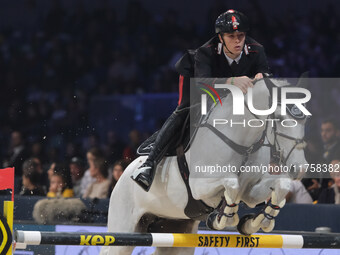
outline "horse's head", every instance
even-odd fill
[[[275,121],[268,123],[268,132],[267,134],[269,142],[272,146],[273,156],[276,162],[286,166],[286,169],[290,169],[290,176],[294,178],[301,178],[303,174],[300,174],[304,169],[307,162],[305,158],[304,151],[306,145],[304,138],[305,124],[307,120],[307,116],[295,105],[290,105],[284,106],[279,95],[278,107],[272,115],[272,117]],[[270,86],[283,87],[289,86],[290,87],[294,87],[285,80],[269,79],[265,83],[271,83]],[[297,99],[301,98],[301,94],[297,94],[292,93],[289,99]],[[282,107],[286,107],[286,114],[282,116]],[[301,87],[301,82],[299,82],[295,87]]]

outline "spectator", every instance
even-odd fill
[[[47,158],[46,151],[45,151],[42,143],[38,142],[34,142],[31,147],[31,157],[36,158],[40,161],[40,164],[45,164],[47,162]]]
[[[94,165],[90,166],[90,171],[91,177],[95,178],[95,182],[90,185],[86,191],[83,196],[83,198],[89,198],[93,199],[96,198],[100,199],[107,198],[110,186],[110,182],[107,178],[108,176],[108,172],[107,163],[104,158],[100,157],[94,159],[93,164]]]
[[[47,197],[72,197],[74,196],[73,191],[72,189],[66,188],[66,181],[64,176],[59,172],[60,173],[56,172],[52,175],[50,183],[49,192],[47,193]]]
[[[123,159],[126,160],[132,161],[133,160],[137,157],[136,152],[141,142],[140,141],[140,135],[138,131],[138,130],[133,129],[129,134],[129,137],[130,141],[128,146],[126,147],[125,148],[123,152]]]
[[[80,197],[82,196],[81,191],[81,181],[84,175],[85,170],[84,163],[81,159],[77,157],[73,157],[71,160],[70,164],[69,164],[72,181],[73,185],[73,189],[75,197]]]
[[[321,136],[323,144],[324,149],[323,154],[323,162],[321,163],[330,164],[332,160],[336,159],[340,153],[340,143],[338,137],[338,135],[339,131],[337,122],[333,119],[327,119],[322,122],[321,127]],[[328,183],[330,180],[330,178],[327,178],[329,176],[325,176],[327,177],[320,180],[321,188],[328,188]]]
[[[323,189],[320,194],[318,201],[318,203],[336,204],[340,204],[340,176],[339,172],[334,171],[330,173],[334,181],[334,183],[331,187]],[[331,164],[335,170],[339,171],[340,163],[340,159],[336,159],[331,162]]]
[[[286,198],[287,202],[291,203],[304,204],[312,204],[313,202],[312,198],[300,180],[293,180],[291,183],[290,190],[287,195]]]
[[[79,145],[71,142],[69,142],[68,144],[67,142],[66,149],[65,158],[66,160],[71,161],[72,158],[79,157],[81,155],[79,147]]]
[[[312,164],[312,163],[316,164],[321,162],[322,160],[322,151],[323,151],[321,142],[319,138],[315,136],[311,137],[304,138],[307,144],[307,145],[305,149],[305,156],[308,163]]]
[[[94,160],[96,160],[98,158],[103,158],[103,154],[101,150],[97,148],[93,148],[89,150],[86,155],[88,164],[89,165],[89,169],[86,170],[84,175],[81,181],[81,189],[80,194],[83,196],[85,192],[92,183],[95,182],[95,178],[92,177],[90,171],[90,169],[94,167]]]
[[[22,135],[22,133],[18,131],[13,131],[11,134],[11,138],[9,151],[9,155],[8,160],[4,163],[4,167],[14,167],[15,169],[15,175],[17,176],[21,176],[22,174],[22,165],[25,160],[27,157],[27,153]]]
[[[23,187],[21,193],[20,191],[20,195],[27,196],[46,196],[46,192],[45,191],[40,184],[41,178],[41,174],[39,171],[39,166],[37,162],[32,158],[25,161],[22,168],[23,169],[22,184]]]
[[[323,150],[322,155],[321,162],[314,162],[317,163],[321,163],[328,164],[340,154],[340,145],[339,141],[338,136],[339,131],[337,123],[334,119],[327,119],[322,122],[321,127],[321,137],[323,145]],[[313,198],[315,199],[319,198],[321,190],[328,188],[328,183],[332,180],[327,176],[323,175],[318,178],[311,178],[305,179],[304,184],[306,185],[307,189]]]
[[[114,131],[108,131],[107,136],[107,143],[104,148],[105,153],[105,157],[108,159],[110,163],[113,163],[122,158],[122,154],[124,147],[124,145],[120,140],[117,135]]]
[[[83,144],[83,148],[87,149],[85,150],[90,150],[94,148],[99,148],[100,146],[100,140],[98,134],[94,133],[90,134],[84,141]]]
[[[30,158],[37,164],[37,170],[41,176],[40,181],[39,179],[39,184],[46,192],[49,182],[49,180],[47,172],[43,170],[42,164],[39,158],[35,157]]]
[[[73,197],[74,193],[72,189],[72,183],[70,173],[70,169],[69,171],[68,167],[63,164],[59,164],[53,163],[50,168],[49,171],[49,180],[50,178],[49,192],[47,193],[47,197]]]
[[[338,137],[339,129],[336,121],[332,119],[328,119],[328,120],[323,121],[321,127],[321,136],[324,147],[323,158],[324,163],[328,164],[333,160],[337,158],[340,153],[340,143]]]
[[[317,140],[316,137],[309,137],[306,139],[307,145],[305,149],[305,155],[306,159],[309,164],[318,164],[323,161],[322,160],[322,148],[321,141]],[[304,177],[301,181],[311,196],[313,200],[313,201],[318,200],[319,192],[319,183],[317,179],[315,179],[315,176],[307,176],[312,173],[308,173],[305,179]]]
[[[320,192],[320,185],[318,180],[314,178],[306,178],[302,180],[302,182],[314,201],[317,200]]]
[[[55,171],[55,169],[56,163],[52,163],[50,166],[50,167],[47,172],[48,176],[48,180],[50,181]]]
[[[112,177],[110,191],[112,191],[117,183],[119,179],[125,170],[128,165],[129,165],[129,161],[123,160],[119,160],[114,163],[112,170]],[[109,192],[109,196],[110,194],[112,192]]]

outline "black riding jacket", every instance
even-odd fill
[[[225,83],[225,78],[242,76],[254,77],[258,73],[270,73],[266,57],[263,46],[250,37],[246,36],[243,52],[240,60],[236,68],[232,70],[222,49],[219,55],[218,49],[219,37],[215,36],[196,50],[188,50],[176,64],[176,70],[180,75],[179,94],[179,103],[178,101],[179,108],[183,108],[189,106],[190,102],[190,77],[213,78],[224,78],[221,82]]]

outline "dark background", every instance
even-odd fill
[[[311,77],[338,77],[340,69],[339,40],[339,1],[206,1],[158,1],[154,0],[140,1],[90,1],[0,0],[0,124],[0,162],[7,161],[11,145],[10,137],[14,130],[21,131],[28,154],[33,154],[31,145],[38,144],[45,164],[58,160],[64,160],[76,155],[84,156],[86,151],[93,146],[108,147],[111,140],[118,141],[120,151],[127,147],[132,149],[161,125],[177,104],[178,75],[173,66],[186,49],[199,47],[214,35],[214,21],[219,14],[231,8],[244,12],[251,20],[251,30],[248,34],[264,45],[272,73],[277,77],[298,77],[303,71],[309,71]],[[336,114],[339,99],[332,89],[320,88],[317,92],[320,110],[308,131],[309,136],[318,138],[320,121],[324,116]],[[131,131],[137,132],[137,139],[131,138]]]

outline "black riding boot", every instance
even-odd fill
[[[155,175],[155,170],[157,165],[162,158],[164,149],[174,135],[181,130],[181,128],[187,115],[187,111],[183,110],[181,111],[176,111],[169,117],[160,130],[156,139],[154,146],[151,151],[147,159],[143,165],[135,171],[131,178],[146,191],[149,191]]]

